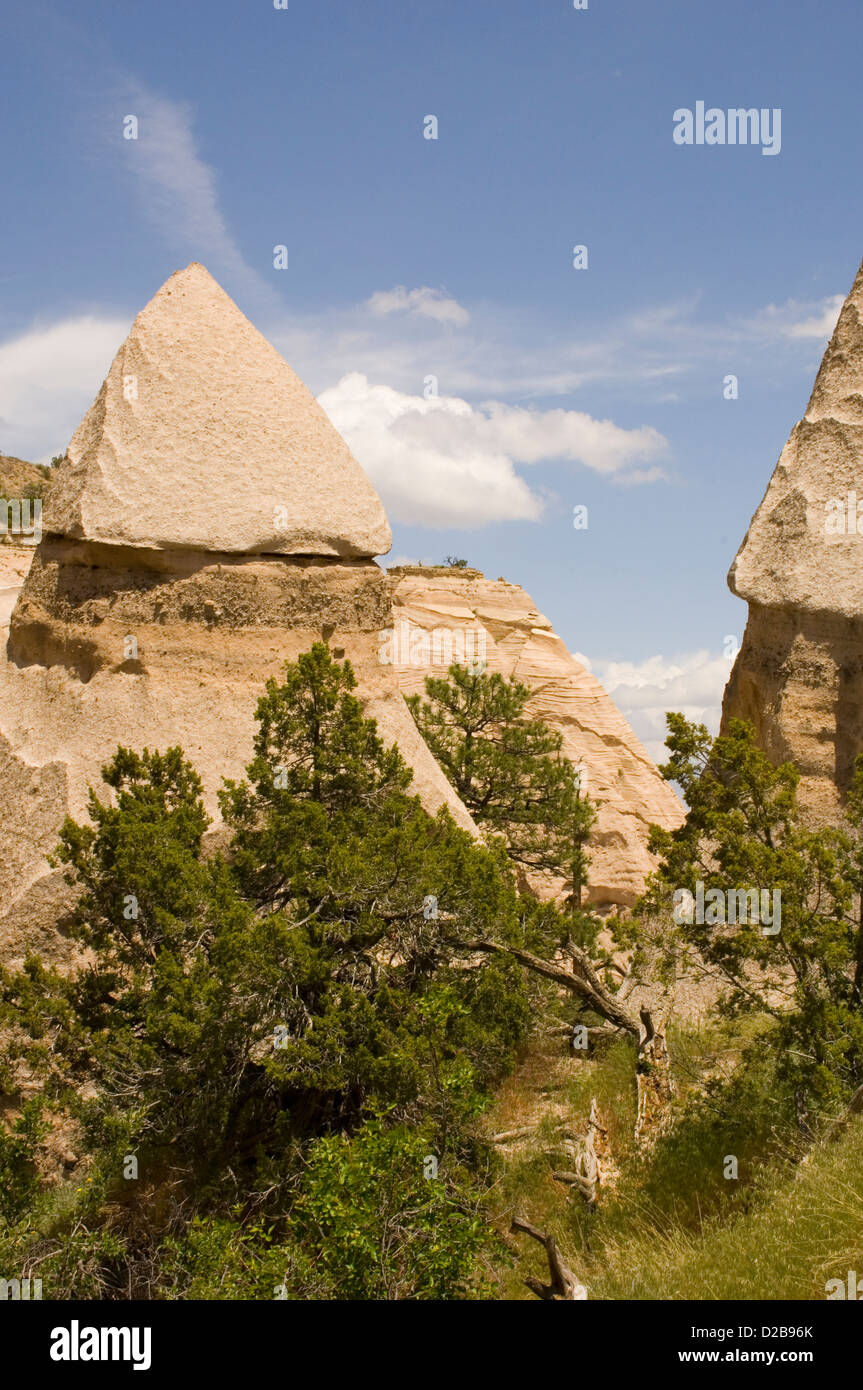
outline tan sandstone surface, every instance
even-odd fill
[[[48,872],[46,857],[53,850],[64,814],[84,817],[88,785],[99,786],[99,769],[120,743],[139,749],[180,744],[203,778],[207,809],[218,825],[217,791],[223,777],[240,777],[251,758],[255,706],[268,676],[279,676],[284,663],[323,638],[353,662],[368,715],[376,718],[385,741],[398,743],[414,771],[414,787],[430,811],[446,803],[459,824],[471,830],[472,823],[417,732],[391,671],[378,662],[378,633],[390,616],[385,574],[371,561],[149,551],[102,546],[52,537],[42,541],[13,615],[5,662],[0,667],[0,864],[0,913],[8,914],[1,933],[9,952],[16,956],[39,930],[42,950],[51,944],[52,916],[64,893],[61,876]]]
[[[488,580],[477,570],[406,567],[389,570],[393,591],[393,629],[388,649],[405,694],[423,693],[426,675],[445,675],[448,657],[484,660],[489,671],[517,678],[534,691],[527,710],[562,734],[564,754],[580,769],[582,787],[598,807],[598,818],[591,837],[588,900],[600,904],[631,905],[636,899],[653,864],[645,846],[650,822],[674,829],[683,819],[683,807],[597,679],[574,658],[527,593],[519,585]]]
[[[805,415],[792,431],[728,576],[731,590],[750,604],[745,636],[723,699],[723,728],[734,715],[753,721],[763,747],[777,760],[792,759],[801,768],[800,801],[813,822],[837,821],[855,756],[863,744],[863,504],[858,528],[857,494],[863,496],[863,272],[860,267],[821,364]]]
[[[370,557],[390,547],[390,528],[376,492],[308,390],[200,265],[192,265],[169,280],[139,316],[51,482],[40,545],[29,555],[8,549],[3,571],[7,608],[29,559],[33,559],[12,611],[0,676],[0,927],[6,959],[19,960],[27,947],[62,955],[55,922],[68,893],[59,870],[48,865],[64,815],[85,816],[88,786],[100,786],[99,770],[120,743],[136,748],[181,745],[202,776],[208,810],[218,823],[217,791],[223,777],[240,777],[252,754],[255,706],[266,679],[322,637],[354,663],[361,695],[387,741],[397,741],[414,770],[414,786],[431,812],[446,803],[461,826],[476,829],[415,729],[393,672],[378,661],[378,631],[388,622],[389,594],[384,574]]]

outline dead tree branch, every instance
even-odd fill
[[[491,1136],[488,1142],[492,1144],[501,1144],[511,1142],[528,1136],[535,1132],[535,1126],[529,1125],[515,1129],[501,1132]]]
[[[561,1257],[553,1236],[544,1234],[537,1228],[523,1218],[514,1218],[511,1225],[511,1232],[526,1234],[543,1246],[548,1262],[551,1283],[546,1285],[533,1276],[527,1276],[524,1281],[527,1287],[543,1301],[582,1301],[587,1299],[587,1291]]]
[[[669,993],[661,1002],[655,1018],[651,1010],[643,1006],[638,1017],[630,1010],[622,999],[604,984],[586,952],[570,941],[565,948],[570,964],[570,968],[536,956],[527,951],[483,938],[476,938],[469,941],[451,943],[463,950],[507,955],[532,971],[578,997],[608,1023],[636,1039],[638,1046],[636,1077],[638,1104],[635,1137],[640,1144],[649,1144],[668,1126],[673,1089],[665,1031],[673,1004],[673,994]]]
[[[591,1209],[596,1205],[597,1190],[602,1180],[602,1171],[596,1147],[596,1133],[606,1133],[599,1124],[596,1099],[592,1098],[586,1136],[564,1146],[574,1162],[572,1171],[555,1171],[552,1175],[555,1180],[577,1188]]]

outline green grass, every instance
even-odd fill
[[[554,1237],[593,1299],[824,1299],[826,1281],[863,1267],[863,1121],[856,1121],[839,1142],[816,1144],[802,1163],[806,1149],[795,1122],[793,1096],[775,1072],[775,1050],[766,1044],[764,1019],[751,1019],[742,1024],[677,1033],[670,1041],[677,1095],[674,1129],[645,1156],[634,1145],[635,1100],[632,1047],[618,1041],[587,1061],[566,1057],[558,1043],[535,1044],[500,1094],[488,1125],[491,1132],[533,1122],[533,1133],[508,1151],[494,1193],[495,1222],[505,1234],[514,1215],[523,1216]],[[601,1190],[597,1210],[590,1214],[581,1198],[552,1179],[561,1123],[582,1134],[594,1095],[606,1133],[607,1156],[614,1168],[612,1187]],[[506,1237],[513,1258],[495,1271],[498,1299],[531,1299],[522,1282],[527,1273],[547,1276],[543,1251],[525,1237]],[[725,1178],[725,1158],[732,1153],[738,1161],[738,1178]]]
[[[659,1236],[654,1224],[634,1214],[629,1238],[606,1240],[599,1258],[578,1261],[591,1297],[606,1299],[709,1299],[823,1300],[827,1279],[846,1278],[848,1270],[863,1270],[863,1122],[855,1120],[839,1142],[818,1144],[805,1162],[788,1174],[779,1174],[759,1195],[756,1209],[725,1222],[714,1216],[698,1234],[676,1227]]]

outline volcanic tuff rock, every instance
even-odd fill
[[[189,548],[208,551],[372,557],[389,551],[392,538],[381,502],[342,438],[300,379],[199,263],[173,274],[136,318],[96,399],[75,434],[53,484],[43,523],[46,531],[76,539],[156,549]]]
[[[426,675],[445,675],[448,659],[485,660],[489,671],[516,678],[534,691],[527,711],[562,734],[564,754],[581,770],[581,783],[591,800],[599,804],[598,818],[591,837],[588,899],[599,904],[631,905],[643,889],[645,877],[654,865],[646,846],[649,822],[675,829],[683,819],[683,807],[597,679],[572,656],[528,594],[516,584],[488,580],[476,569],[400,567],[388,571],[393,589],[393,625],[383,649],[392,658],[404,693],[423,693]]]
[[[490,668],[516,675],[534,688],[533,711],[563,732],[567,753],[588,771],[590,795],[601,801],[589,895],[602,903],[630,903],[651,866],[646,850],[646,823],[679,824],[681,808],[598,683],[569,654],[523,590],[468,571],[382,571],[370,557],[391,544],[386,518],[374,490],[304,386],[199,265],[169,279],[138,319],[52,481],[38,548],[0,547],[0,590],[17,597],[0,666],[0,935],[5,959],[17,963],[29,949],[62,960],[67,947],[57,927],[70,891],[48,861],[65,814],[84,819],[89,785],[106,795],[98,773],[120,743],[138,749],[181,745],[203,779],[205,803],[219,833],[217,792],[223,778],[240,778],[252,754],[255,706],[266,680],[322,638],[354,665],[361,697],[387,743],[397,742],[414,773],[414,789],[431,813],[446,804],[459,825],[476,834],[474,824],[418,733],[402,695],[420,687],[425,671],[383,660],[385,636],[399,624],[484,634]],[[273,508],[286,506],[285,528],[273,529]]]
[[[414,787],[430,812],[446,803],[460,826],[476,830],[416,730],[392,671],[378,662],[378,631],[389,620],[387,578],[370,556],[388,549],[391,536],[381,503],[361,469],[306,388],[200,265],[192,265],[169,280],[139,316],[61,464],[53,473],[36,554],[9,550],[3,563],[7,604],[30,557],[33,561],[15,604],[0,673],[0,909],[5,957],[19,960],[27,948],[62,957],[56,924],[69,890],[48,863],[64,816],[85,817],[88,785],[106,794],[98,773],[120,743],[140,749],[180,744],[203,777],[206,806],[218,828],[217,791],[223,777],[239,777],[251,758],[255,707],[266,679],[322,637],[352,660],[366,707],[387,742],[398,742],[414,771]]]
[[[49,487],[50,469],[27,462],[14,457],[0,454],[0,629],[7,626],[19,591],[30,565],[40,523],[37,519],[33,499],[42,498]],[[10,529],[16,524],[15,514],[10,508],[9,503],[18,505],[17,521],[29,538]],[[24,499],[31,499],[23,512]]]
[[[793,759],[801,769],[800,802],[814,822],[834,821],[841,815],[841,795],[850,778],[854,757],[863,745],[863,381],[863,269],[861,265],[825,353],[805,415],[793,429],[728,576],[729,587],[750,605],[746,633],[723,699],[723,728],[734,715],[754,722],[761,744],[775,760]],[[859,526],[857,496],[861,498]]]
[[[368,716],[375,717],[385,742],[397,742],[414,772],[413,788],[431,812],[446,803],[458,823],[471,831],[473,824],[416,730],[391,669],[378,662],[379,630],[389,621],[389,596],[384,573],[371,561],[143,550],[46,536],[38,548],[12,617],[6,662],[0,668],[0,910],[8,915],[0,930],[7,951],[18,958],[41,930],[40,950],[50,947],[54,915],[63,899],[62,879],[47,872],[46,856],[53,850],[64,814],[84,818],[88,784],[100,788],[99,770],[120,743],[138,749],[180,744],[203,778],[206,806],[218,827],[217,791],[223,777],[240,778],[251,757],[255,707],[266,680],[322,637],[352,660]]]

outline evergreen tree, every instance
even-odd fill
[[[532,691],[516,679],[453,665],[446,678],[426,678],[426,701],[415,695],[407,700],[420,732],[458,795],[479,825],[504,837],[509,857],[525,870],[550,874],[567,882],[572,909],[580,910],[589,862],[586,846],[596,813],[579,786],[579,775],[562,752],[562,737],[541,721],[529,717],[526,709]]]
[[[498,846],[478,846],[446,813],[431,818],[409,792],[411,775],[395,748],[386,749],[356,700],[354,674],[319,644],[268,685],[258,707],[258,731],[247,780],[224,786],[221,806],[233,841],[223,853],[206,852],[201,781],[178,748],[140,754],[121,748],[102,773],[113,801],[90,794],[88,823],[65,822],[58,856],[81,892],[68,927],[85,951],[63,975],[34,958],[19,973],[0,972],[0,1025],[7,1040],[0,1077],[11,1100],[32,1091],[77,1125],[95,1177],[80,1199],[86,1250],[67,1245],[45,1267],[72,1294],[87,1287],[100,1295],[156,1284],[175,1296],[222,1296],[212,1260],[228,1261],[232,1297],[259,1296],[273,1272],[265,1247],[279,1247],[291,1296],[328,1297],[337,1291],[317,1240],[349,1242],[360,1225],[367,1231],[348,1297],[453,1297],[469,1288],[475,1252],[489,1237],[479,1218],[484,1178],[471,1124],[512,1062],[530,1017],[530,995],[516,965],[505,957],[477,961],[463,943],[488,935],[530,946],[545,932],[550,911],[519,900],[509,862]],[[0,1145],[0,1166],[15,1178],[5,1209],[26,1219],[19,1238],[28,1250],[38,1116],[35,1111],[26,1131]],[[123,1155],[134,1155],[144,1180],[128,1210],[123,1197]],[[432,1187],[416,1169],[417,1155],[434,1155],[442,1174]],[[354,1162],[362,1165],[335,1198],[326,1183]],[[395,1228],[414,1247],[403,1261],[387,1245]],[[424,1233],[434,1227],[440,1238],[427,1246]]]
[[[757,745],[751,725],[735,719],[721,737],[711,738],[705,727],[668,715],[670,759],[661,771],[680,785],[689,807],[685,823],[674,832],[652,827],[650,846],[663,861],[636,913],[653,924],[653,945],[663,951],[668,969],[677,971],[699,959],[707,963],[726,985],[725,1008],[732,1014],[757,1011],[774,1019],[782,1057],[781,1072],[825,1101],[863,1083],[863,1010],[860,996],[863,953],[860,896],[863,873],[863,759],[858,759],[848,807],[849,830],[811,829],[800,818],[796,795],[799,773],[791,763],[775,766]]]

